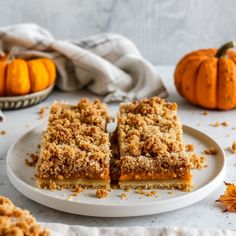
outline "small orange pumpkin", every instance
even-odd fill
[[[218,49],[213,48],[194,51],[188,54],[181,59],[177,65],[174,73],[175,85],[178,92],[187,100],[191,103],[205,108],[226,110],[236,108],[236,52],[228,49],[236,46],[236,42],[228,42]]]
[[[29,60],[20,59],[20,58],[13,59],[9,59],[9,55],[5,55],[0,58],[0,96],[14,96],[23,95],[40,91],[45,89],[54,83],[56,78],[56,67],[54,63],[51,59],[45,58],[41,58]]]

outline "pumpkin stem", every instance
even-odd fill
[[[231,48],[234,48],[236,46],[236,42],[235,41],[231,41],[225,44],[220,47],[215,55],[215,57],[219,58],[224,56],[227,50]]]
[[[12,47],[12,48],[9,53],[7,57],[7,61],[9,65],[15,58],[16,53],[20,50],[19,49],[18,47]]]

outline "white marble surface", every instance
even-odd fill
[[[40,0],[36,1],[28,0],[0,0],[0,13],[1,15],[0,26],[25,22],[34,22],[39,24],[51,31],[55,37],[66,39],[80,39],[87,36],[104,32],[113,32],[122,34],[134,41],[140,50],[148,60],[155,64],[175,64],[179,58],[189,51],[203,47],[217,47],[226,41],[235,39],[236,31],[235,23],[236,21],[236,16],[235,12],[236,4],[235,0],[147,0],[44,0]]]
[[[227,229],[236,230],[236,213],[223,213],[221,208],[213,202],[223,193],[225,188],[223,183],[216,191],[205,199],[193,205],[180,210],[161,214],[141,217],[127,218],[100,218],[80,216],[60,212],[40,205],[26,198],[12,186],[7,177],[5,166],[5,160],[7,151],[11,144],[25,132],[43,121],[39,119],[37,113],[40,107],[51,104],[52,100],[65,100],[69,102],[75,102],[83,96],[91,96],[87,92],[81,91],[70,93],[64,93],[56,91],[43,103],[33,107],[21,110],[4,112],[6,116],[6,121],[0,124],[0,130],[7,130],[6,136],[0,136],[0,194],[4,195],[10,198],[19,206],[30,210],[35,217],[40,221],[47,222],[58,222],[68,224],[77,224],[89,226],[150,226],[173,225],[178,226],[203,228],[207,229],[212,228]],[[205,116],[200,113],[204,110],[193,106],[184,101],[176,92],[173,83],[173,66],[156,67],[162,77],[170,95],[168,100],[177,102],[179,106],[179,114],[183,123],[190,125],[206,133],[214,138],[225,148],[229,147],[234,139],[236,141],[236,131],[231,128],[236,126],[236,110],[226,112],[216,111],[210,111],[209,115]],[[226,151],[227,159],[227,171],[225,181],[236,183],[236,155]],[[217,121],[228,121],[229,127],[211,127],[209,124]],[[117,105],[114,104],[109,107],[113,115]],[[228,133],[231,136],[227,137]]]

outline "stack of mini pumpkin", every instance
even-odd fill
[[[0,57],[0,97],[9,96],[16,96],[25,95],[30,93],[34,93],[45,89],[54,83],[56,78],[56,68],[54,63],[51,59],[45,58],[41,58],[26,60],[19,58],[10,58],[11,56],[7,54]]]
[[[182,96],[192,104],[199,105],[206,108],[226,110],[231,109],[236,107],[236,52],[228,49],[235,47],[235,42],[228,42],[218,49],[213,48],[194,51],[183,57],[177,65],[174,76],[177,90]]]

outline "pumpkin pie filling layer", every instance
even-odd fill
[[[128,104],[121,104],[118,117],[118,132],[119,154],[119,164],[120,168],[119,179],[119,184],[121,188],[125,187],[162,188],[176,188],[186,191],[190,190],[192,185],[191,181],[192,179],[190,171],[190,162],[185,152],[184,145],[182,139],[182,127],[177,114],[177,104],[166,102],[158,97],[154,97],[150,99],[145,99]]]
[[[83,99],[76,105],[71,105],[61,102],[56,102],[52,105],[47,128],[42,137],[39,159],[36,168],[36,183],[38,187],[49,188],[71,188],[80,186],[84,187],[103,188],[109,188],[110,179],[109,175],[110,157],[110,150],[109,135],[106,130],[106,126],[110,119],[108,114],[106,105],[97,100],[91,102],[87,99]]]

